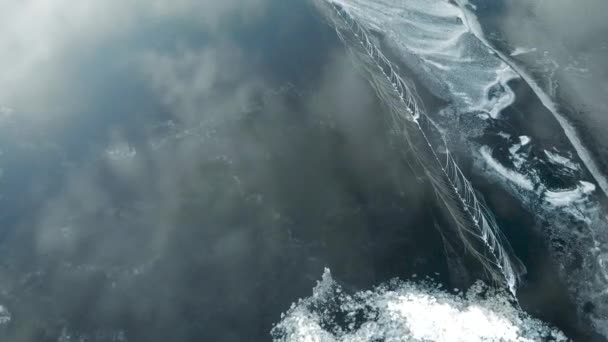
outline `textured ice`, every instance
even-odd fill
[[[522,146],[526,146],[531,141],[530,137],[523,135],[519,137],[520,141],[520,143]]]
[[[457,108],[458,112],[483,112],[496,119],[502,110],[514,102],[515,96],[507,82],[520,76],[512,68],[494,55],[473,33],[462,10],[456,4],[440,0],[423,0],[401,1],[380,0],[376,1],[360,0],[330,0],[344,8],[357,20],[365,23],[371,28],[386,34],[388,44],[404,57],[403,61],[427,83],[437,96],[447,99]]]
[[[579,165],[573,162],[569,159],[557,153],[552,152],[550,151],[544,150],[544,153],[547,157],[550,162],[554,164],[568,168],[572,170],[578,170],[580,169]]]
[[[583,181],[580,181],[578,186],[576,188],[562,191],[545,191],[545,200],[554,206],[566,206],[578,201],[583,201],[587,199],[587,195],[595,191],[596,187],[591,183]]]
[[[329,270],[325,269],[322,279],[313,290],[312,296],[293,304],[272,331],[273,340],[279,342],[394,341],[540,341],[549,339],[557,341],[565,341],[566,337],[562,333],[531,317],[510,303],[506,293],[489,289],[481,282],[475,283],[466,293],[449,293],[430,281],[414,282],[405,282],[395,281],[378,287],[373,290],[359,292],[352,295],[346,294],[332,278]]]
[[[530,74],[502,52],[492,46],[486,38],[475,15],[469,8],[471,6],[467,0],[455,0],[462,11],[462,15],[465,19],[471,33],[491,51],[498,58],[504,62],[527,83],[546,109],[551,113],[563,130],[581,160],[595,179],[604,194],[608,196],[608,180],[603,172],[595,161],[592,155],[582,142],[575,128],[564,115],[560,112],[556,103]]]
[[[368,26],[373,27],[371,23],[359,24],[349,11],[353,2],[344,3],[343,7],[338,6],[332,1],[318,0],[316,3],[321,11],[335,28],[338,35],[348,48],[361,69],[365,71],[379,98],[389,109],[394,132],[398,132],[403,141],[412,151],[419,166],[423,168],[441,203],[447,207],[454,225],[456,234],[462,244],[480,263],[492,278],[498,282],[504,283],[515,296],[518,277],[525,272],[525,267],[513,254],[508,243],[504,238],[492,214],[486,207],[468,179],[462,172],[446,143],[444,130],[436,124],[421,106],[415,88],[402,78],[397,68],[383,53],[370,33]],[[478,241],[482,242],[485,247],[479,248]],[[437,14],[432,5],[428,9]],[[417,2],[412,2],[411,6],[416,6]],[[492,256],[487,257],[487,251]]]
[[[519,173],[504,166],[498,161],[492,157],[492,151],[488,146],[484,146],[480,148],[480,154],[484,159],[487,165],[492,170],[519,187],[525,190],[531,191],[534,190],[534,185],[530,179],[523,174]]]

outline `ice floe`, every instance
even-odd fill
[[[488,288],[481,282],[476,283],[466,292],[451,293],[428,281],[408,282],[394,281],[371,290],[363,291],[350,295],[344,292],[331,276],[330,271],[326,269],[321,280],[313,290],[312,296],[294,303],[272,330],[273,339],[278,342],[395,341],[468,341],[541,341],[545,340],[566,341],[566,337],[562,333],[531,317],[510,303],[506,293]]]

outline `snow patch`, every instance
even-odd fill
[[[526,190],[532,191],[534,190],[534,186],[531,180],[524,175],[508,168],[502,165],[499,161],[495,160],[492,156],[492,151],[488,146],[484,146],[480,148],[480,153],[487,165],[491,168],[497,173],[517,186]]]
[[[371,291],[362,291],[353,295],[345,294],[340,287],[332,278],[329,270],[325,269],[322,279],[313,290],[312,296],[294,303],[271,332],[274,341],[294,342],[381,341],[539,341],[547,339],[558,341],[567,341],[566,337],[562,333],[531,317],[511,304],[506,293],[491,289],[479,281],[467,291],[454,294],[441,290],[439,286],[428,281],[414,283],[394,281],[389,284],[380,286]]]
[[[500,96],[492,97],[485,105],[488,109],[489,114],[493,119],[497,119],[504,108],[505,109],[514,103],[516,96],[512,89],[508,86],[508,82],[519,77],[519,75],[512,70],[508,65],[504,64],[497,72],[497,77],[494,83],[486,88],[486,93],[491,95],[491,89],[497,85],[501,86],[503,92]]]
[[[535,48],[517,47],[510,53],[510,56],[516,56],[535,52],[538,50]]]
[[[580,169],[579,165],[571,161],[571,160],[556,153],[551,152],[547,150],[544,150],[544,153],[547,157],[549,161],[550,162],[554,164],[562,166],[575,171]]]
[[[584,181],[580,181],[578,186],[573,189],[562,191],[549,191],[549,190],[545,192],[545,200],[554,206],[558,207],[571,205],[574,202],[580,202],[586,200],[588,195],[589,194],[596,190],[596,186],[594,184]]]

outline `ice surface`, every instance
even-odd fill
[[[402,137],[404,142],[412,151],[418,164],[423,168],[440,201],[447,207],[454,224],[457,235],[464,246],[481,264],[496,281],[505,283],[514,296],[518,278],[526,269],[511,252],[509,245],[502,235],[491,213],[478,198],[478,194],[463,173],[452,155],[443,136],[443,131],[421,107],[414,87],[404,80],[398,72],[398,68],[387,58],[376,44],[367,27],[373,27],[373,23],[358,24],[356,17],[351,16],[350,12],[354,2],[342,3],[342,7],[334,6],[337,2],[318,0],[316,3],[321,11],[335,28],[338,35],[349,49],[360,68],[366,71],[371,83],[380,99],[389,109],[393,125],[392,129]],[[431,5],[429,11],[441,16],[447,13],[437,12],[438,8]],[[487,249],[476,247],[476,241],[481,241]],[[491,253],[491,258],[486,257],[486,252]]]
[[[388,44],[404,57],[403,61],[429,85],[436,95],[451,101],[459,113],[485,112],[493,118],[499,117],[501,111],[514,101],[515,95],[507,83],[519,76],[512,68],[494,55],[474,34],[463,12],[458,6],[447,1],[437,0],[390,1],[386,0],[373,1],[361,0],[330,0],[348,11],[355,19],[373,29],[386,34]]]

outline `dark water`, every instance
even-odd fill
[[[2,128],[2,221],[0,253],[0,302],[11,313],[10,323],[0,326],[0,336],[7,341],[227,341],[269,340],[272,325],[293,301],[308,294],[325,267],[330,267],[338,280],[352,288],[367,288],[396,276],[448,274],[440,238],[434,227],[433,197],[425,183],[415,175],[392,142],[376,99],[364,80],[354,70],[332,31],[318,19],[306,2],[279,2],[269,4],[263,20],[248,24],[235,19],[218,33],[175,21],[141,21],[133,29],[89,49],[76,48],[63,66],[68,70],[65,98],[36,100],[31,113],[14,105],[14,116]],[[40,115],[49,120],[29,119]]]
[[[367,83],[353,67],[331,28],[323,23],[306,1],[267,1],[258,19],[234,13],[217,29],[186,20],[197,15],[196,11],[175,17],[144,17],[126,30],[96,42],[85,41],[70,47],[67,58],[42,64],[43,69],[61,66],[58,79],[31,79],[35,85],[15,89],[21,96],[0,98],[15,113],[0,125],[0,196],[0,302],[11,314],[10,322],[0,326],[1,341],[269,341],[269,331],[293,301],[308,295],[325,267],[330,267],[335,278],[350,290],[369,288],[392,278],[429,275],[450,286],[464,286],[473,279],[449,268],[438,227],[443,223],[434,197],[420,172],[408,164],[407,155],[388,132],[383,110]],[[575,317],[569,317],[571,303],[553,275],[540,234],[530,229],[537,222],[496,186],[474,177],[530,274],[520,294],[523,307],[581,340],[590,338]]]

